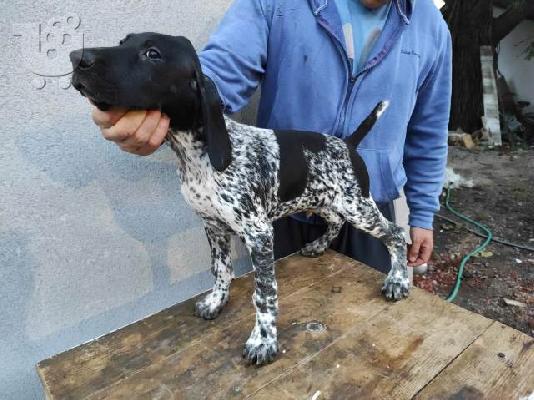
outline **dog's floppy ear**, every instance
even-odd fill
[[[198,59],[195,64],[195,77],[200,100],[201,112],[201,122],[203,129],[203,135],[207,145],[210,162],[214,169],[220,172],[226,169],[231,162],[231,144],[223,115],[221,102],[216,88],[213,82],[208,78],[203,76]]]
[[[119,45],[121,45],[131,37],[134,34],[130,33],[128,34],[124,37],[124,38],[119,41]]]

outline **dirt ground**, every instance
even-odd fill
[[[459,211],[489,227],[497,238],[534,248],[534,148],[520,151],[498,150],[482,150],[470,151],[464,148],[449,147],[449,166],[465,178],[473,180],[474,188],[462,187],[451,191],[451,205]],[[455,303],[465,308],[506,324],[534,337],[534,252],[492,242],[485,250],[466,265],[461,289]],[[456,225],[438,216],[460,221],[443,206],[434,223],[435,237],[435,249],[427,274],[414,277],[415,285],[440,296],[446,298],[455,281],[457,269],[462,257],[485,240],[466,230],[467,224]]]

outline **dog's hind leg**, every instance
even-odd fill
[[[278,313],[277,286],[275,276],[273,250],[273,229],[271,224],[267,222],[258,222],[257,220],[243,227],[243,237],[250,252],[255,273],[255,290],[252,299],[256,309],[256,318],[255,325],[245,345],[243,356],[248,363],[260,365],[271,362],[277,354],[278,349],[276,320]]]
[[[391,259],[391,269],[386,278],[383,286],[382,291],[386,298],[390,300],[399,300],[408,295],[410,286],[407,267],[406,248],[406,241],[403,229],[386,219],[381,213],[372,199],[353,195],[355,194],[350,189],[343,197],[340,202],[338,211],[344,216],[346,220],[356,228],[361,230],[382,241],[390,253]]]
[[[323,235],[312,242],[306,244],[301,250],[301,254],[306,257],[317,257],[323,254],[324,252],[339,233],[344,221],[336,212],[321,210],[322,211],[317,213],[327,221],[327,227],[326,231]]]
[[[212,290],[206,296],[196,303],[196,315],[205,319],[213,319],[217,317],[228,300],[231,281],[234,276],[231,261],[231,238],[230,234],[224,227],[214,224],[206,222],[205,227],[206,234],[211,248],[211,255],[212,261],[211,270],[216,279]]]

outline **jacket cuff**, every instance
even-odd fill
[[[415,210],[410,210],[409,219],[409,225],[412,227],[416,227],[433,230],[434,211],[421,209]]]

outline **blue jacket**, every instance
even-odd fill
[[[378,202],[387,202],[397,198],[403,185],[410,211],[409,222],[411,226],[431,228],[434,214],[439,208],[439,200],[447,155],[447,138],[451,88],[451,41],[448,29],[440,13],[430,0],[394,0],[382,34],[361,71],[354,76],[347,54],[340,19],[334,0],[235,0],[200,55],[203,70],[215,83],[228,113],[233,113],[245,106],[253,92],[261,83],[261,95],[257,122],[258,126],[275,129],[311,130],[342,137],[349,136],[379,100],[390,100],[390,107],[359,146],[358,151],[366,163],[370,177],[372,197]]]

